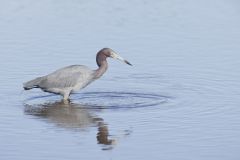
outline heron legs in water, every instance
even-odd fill
[[[69,95],[70,97],[70,91],[66,92],[65,92],[63,96],[63,101],[67,101],[70,102]]]

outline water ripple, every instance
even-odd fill
[[[109,109],[118,108],[134,108],[151,107],[166,103],[172,98],[168,96],[151,93],[147,93],[127,92],[88,92],[84,93],[76,94],[76,96],[74,96],[72,100],[75,102],[86,104],[87,106],[91,106],[93,108]]]
[[[110,92],[94,92],[76,93],[72,95],[71,96],[71,102],[84,105],[84,106],[88,106],[85,108],[100,109],[115,109],[126,108],[131,109],[135,108],[152,107],[167,103],[172,97],[153,93],[149,93],[127,92],[112,92],[108,91]],[[40,103],[47,102],[55,101],[60,98],[59,96],[51,95],[43,95],[41,96],[36,96],[29,98],[24,101],[24,103],[29,104],[36,104]]]

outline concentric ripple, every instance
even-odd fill
[[[149,93],[144,93],[124,92],[85,92],[87,93],[82,93],[74,95],[72,100],[76,103],[81,103],[87,106],[104,109],[123,108],[132,108],[151,107],[156,106],[160,104],[167,103],[171,98],[172,97],[157,94]]]
[[[107,109],[126,108],[130,108],[128,109],[134,108],[149,107],[158,106],[158,105],[167,103],[173,97],[151,93],[129,92],[86,92],[84,93],[76,93],[72,95],[70,99],[71,103],[78,104],[82,105],[82,107],[92,109]],[[25,104],[36,105],[36,104],[49,103],[57,101],[60,101],[62,97],[50,94],[50,95],[35,96],[29,98],[24,101]]]

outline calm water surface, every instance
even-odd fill
[[[240,63],[240,3],[236,0],[220,0],[216,1],[198,0],[194,1],[182,0],[153,0],[113,1],[107,0],[79,1],[47,0],[37,1],[23,0],[1,1],[0,0],[0,81],[1,87],[0,98],[0,160],[45,160],[54,159],[58,160],[97,159],[121,160],[126,159],[136,160],[143,159],[157,160],[161,159],[170,160],[175,159],[188,160],[238,160],[240,156]],[[96,69],[95,58],[96,51],[104,47],[111,47],[135,66],[131,67],[109,58],[109,69],[103,77],[80,92],[71,96],[71,104],[66,104],[60,101],[60,96],[44,93],[39,90],[23,91],[22,83],[35,77],[44,75],[64,66],[75,64],[84,64]]]

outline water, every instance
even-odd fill
[[[240,54],[240,21],[239,2],[235,0],[201,1],[174,0],[148,1],[141,0],[125,1],[112,1],[108,0],[80,1],[45,0],[39,1],[22,0],[22,1],[14,0],[10,1],[0,1],[0,76],[1,89],[0,96],[0,159],[22,160],[71,159],[137,159],[167,159],[236,160],[240,158],[239,152],[240,148],[240,89]],[[111,47],[135,66],[131,67],[109,59],[109,69],[103,77],[80,92],[71,96],[71,104],[65,104],[60,101],[60,96],[44,93],[39,90],[23,91],[22,83],[35,77],[44,75],[64,66],[75,64],[84,64],[96,69],[95,58],[96,51],[104,47]]]

